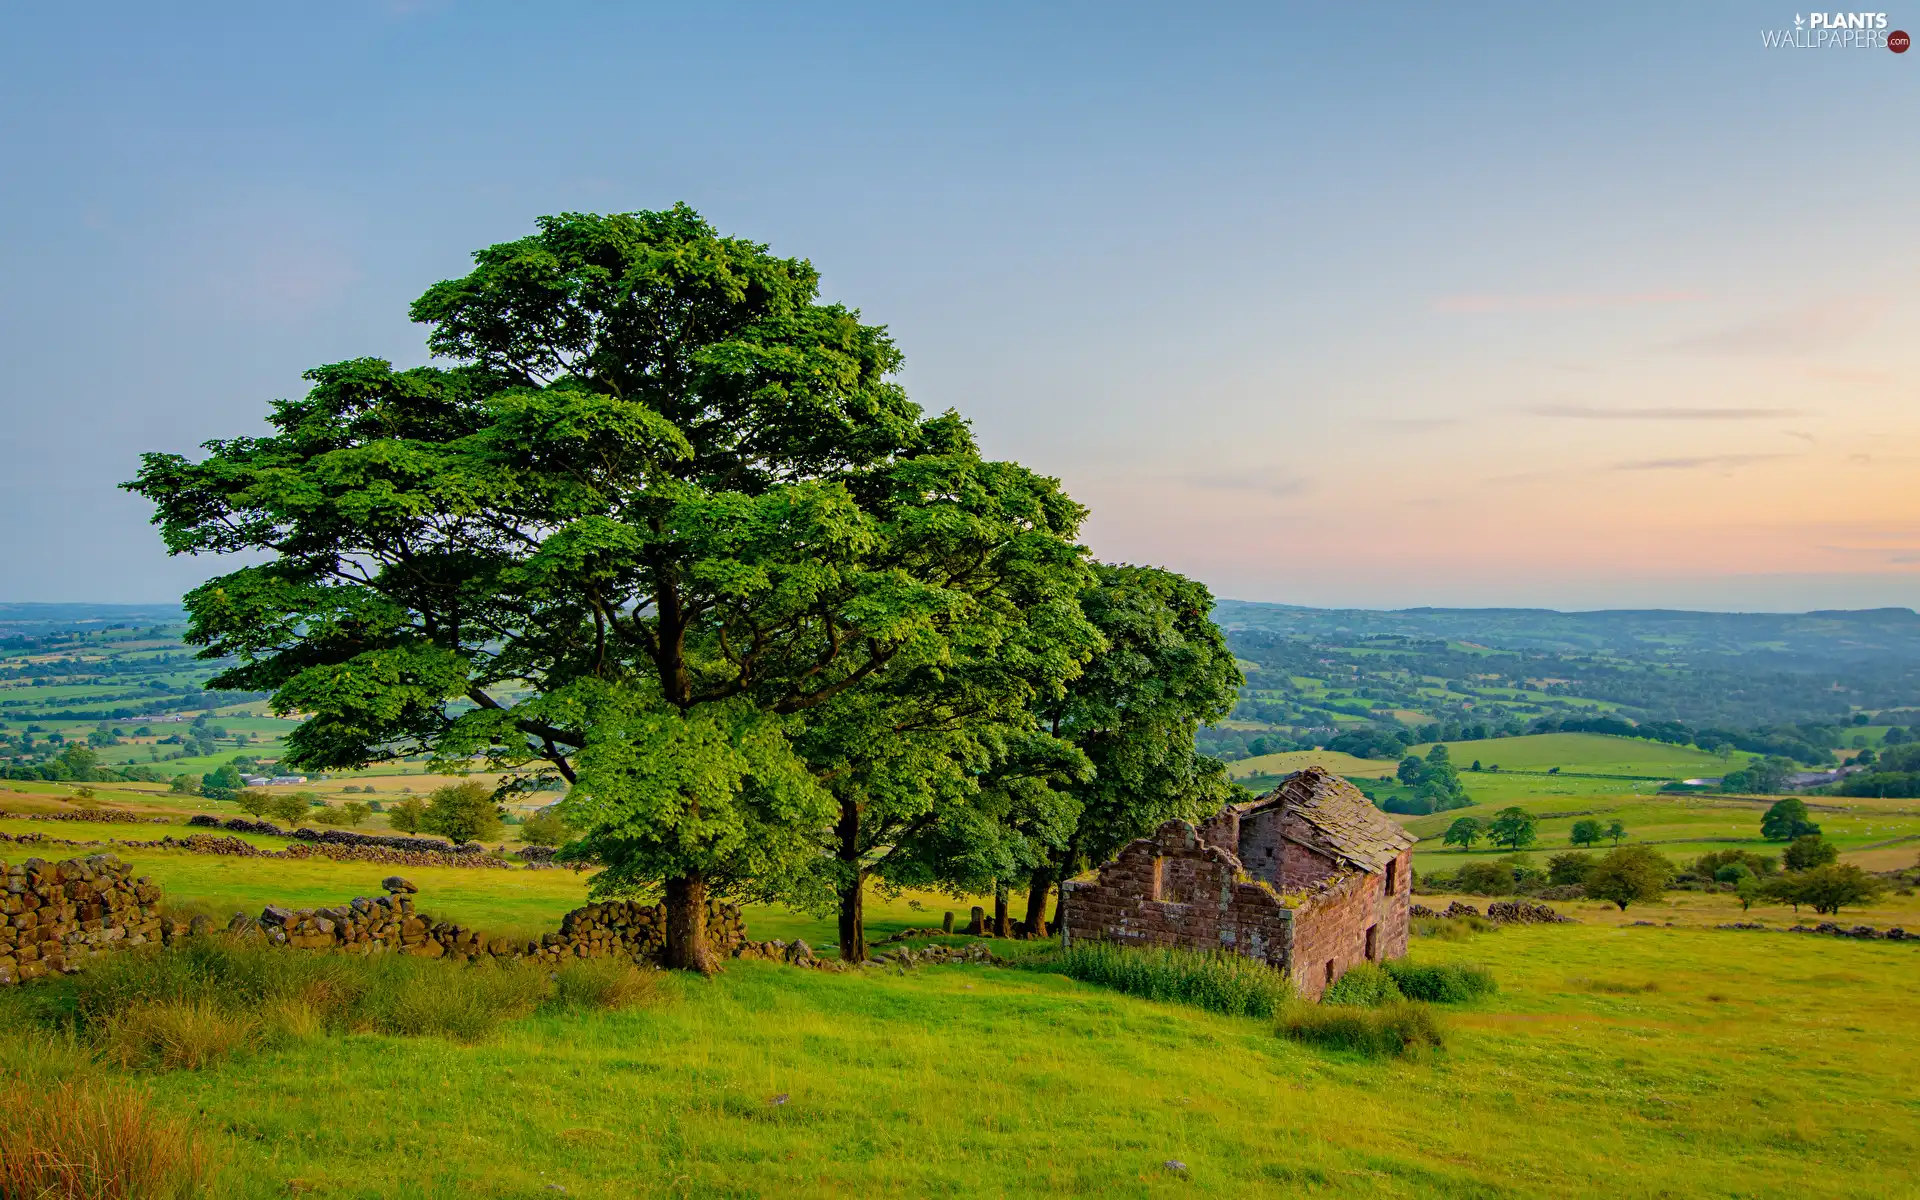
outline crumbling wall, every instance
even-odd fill
[[[1205,951],[1230,951],[1249,955],[1284,969],[1289,957],[1294,916],[1270,889],[1247,878],[1236,855],[1200,838],[1194,826],[1184,821],[1169,821],[1151,838],[1137,839],[1121,850],[1116,859],[1100,868],[1097,880],[1069,883],[1063,890],[1062,938],[1066,943],[1081,939],[1111,941],[1130,946],[1166,946]]]
[[[437,919],[415,909],[415,885],[395,875],[383,881],[384,896],[358,897],[342,905],[295,910],[268,904],[257,918],[236,913],[227,931],[284,948],[370,954],[402,953],[431,958],[528,960],[556,964],[567,958],[629,957],[637,961],[659,961],[666,943],[663,908],[626,900],[589,904],[565,914],[558,931],[533,939],[512,939]],[[54,864],[35,857],[12,867],[0,861],[0,986],[81,969],[89,958],[113,951],[210,932],[205,916],[181,923],[158,913],[162,890],[147,877],[132,878],[132,867],[112,855],[101,854]],[[794,957],[784,945],[749,942],[742,913],[734,904],[707,902],[707,938],[715,957]]]
[[[146,877],[132,878],[130,866],[108,854],[54,863],[33,857],[13,866],[0,861],[0,877],[6,882],[0,903],[0,984],[9,984],[78,969],[89,958],[115,950],[150,943],[163,935],[157,908],[161,890]]]

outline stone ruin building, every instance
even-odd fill
[[[1352,965],[1404,956],[1409,936],[1410,854],[1415,838],[1380,811],[1349,782],[1316,767],[1291,775],[1269,794],[1249,803],[1229,806],[1202,822],[1168,821],[1152,837],[1135,840],[1099,870],[1097,880],[1068,883],[1063,889],[1062,941],[1106,940],[1128,945],[1232,951],[1262,960],[1290,977],[1300,995],[1315,999]]]

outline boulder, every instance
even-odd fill
[[[414,884],[402,877],[396,875],[384,878],[381,885],[385,891],[392,895],[417,893],[418,889]]]

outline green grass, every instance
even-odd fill
[[[1476,759],[1487,765],[1497,764],[1504,770],[1547,770],[1558,766],[1562,772],[1673,777],[1721,774],[1729,768],[1727,761],[1698,750],[1646,740],[1585,733],[1552,733],[1446,744],[1456,767],[1464,768]],[[1409,752],[1424,757],[1431,746],[1416,746]],[[1736,758],[1734,766],[1747,757],[1743,755]]]
[[[1446,1011],[1446,1048],[1415,1061],[1377,1059],[1278,1037],[1273,1023],[1147,1001],[1046,973],[970,967],[848,977],[738,962],[717,980],[669,979],[673,1002],[646,1012],[528,1016],[479,1045],[371,1034],[307,1038],[229,1065],[146,1076],[158,1109],[193,1121],[224,1160],[217,1196],[285,1196],[290,1180],[327,1197],[538,1196],[557,1183],[574,1197],[933,1195],[1771,1196],[1912,1195],[1909,1165],[1920,1149],[1920,1050],[1906,1034],[1920,959],[1910,946],[1592,925],[1513,928],[1463,944],[1416,942],[1416,961],[1486,963],[1502,980],[1498,995]],[[1162,1169],[1168,1159],[1188,1165],[1185,1179]]]

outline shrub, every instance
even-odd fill
[[[188,1133],[154,1116],[143,1096],[126,1089],[76,1079],[48,1087],[13,1081],[0,1090],[0,1197],[72,1200],[171,1200],[196,1194],[207,1170],[200,1149]]]
[[[1555,887],[1581,884],[1597,859],[1591,854],[1581,851],[1571,851],[1552,855],[1548,861],[1548,882]]]
[[[1072,978],[1151,999],[1183,1003],[1229,1015],[1273,1017],[1294,997],[1286,977],[1261,962],[1240,955],[1169,949],[1139,950],[1101,941],[1081,941],[1055,954],[1035,958],[1031,963],[1036,969],[1056,970]]]
[[[565,840],[567,831],[560,817],[550,810],[542,810],[527,817],[521,824],[520,839],[525,845],[542,846],[558,846]]]
[[[421,830],[425,809],[424,803],[415,796],[393,803],[387,811],[389,823],[393,829],[406,833],[417,833]]]
[[[1418,1002],[1399,1000],[1373,1008],[1298,1004],[1289,1006],[1280,1018],[1279,1033],[1290,1040],[1351,1051],[1371,1057],[1416,1056],[1445,1044],[1442,1027],[1430,1008]]]
[[[468,780],[437,789],[430,794],[420,824],[425,831],[446,837],[458,843],[497,838],[502,831],[501,811],[491,790],[476,781]]]
[[[1657,900],[1672,877],[1671,864],[1657,852],[1646,846],[1631,846],[1613,850],[1601,858],[1589,874],[1584,884],[1588,896],[1613,902],[1624,912],[1632,902]]]
[[[1417,964],[1407,960],[1398,960],[1385,963],[1385,969],[1402,994],[1408,999],[1436,1003],[1459,1003],[1495,993],[1498,985],[1491,972],[1484,967],[1449,964]]]
[[[1321,1004],[1375,1007],[1404,998],[1392,975],[1380,966],[1370,963],[1362,963],[1350,968],[1323,992]]]
[[[1730,865],[1742,865],[1754,876],[1763,877],[1773,874],[1778,868],[1778,860],[1773,857],[1739,849],[1707,852],[1696,859],[1690,870],[1692,874],[1701,879],[1717,879],[1721,870]]]
[[[1817,834],[1804,834],[1795,838],[1783,854],[1783,865],[1790,871],[1803,871],[1837,862],[1838,849]]]
[[[1463,865],[1456,874],[1456,886],[1463,892],[1485,896],[1508,895],[1515,891],[1515,882],[1511,866],[1504,862],[1490,861],[1478,861]]]
[[[297,794],[281,794],[271,798],[266,810],[268,814],[292,828],[297,827],[308,818],[311,812],[311,806]]]

